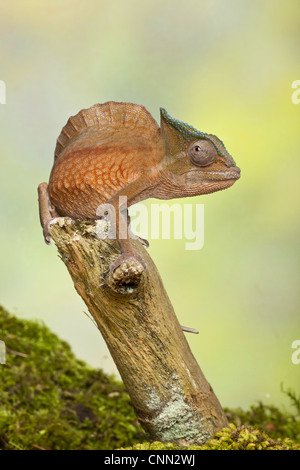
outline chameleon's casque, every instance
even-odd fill
[[[58,138],[55,152],[54,163],[48,184],[42,183],[39,187],[40,216],[46,242],[50,243],[49,226],[53,217],[64,216],[82,220],[101,218],[101,205],[108,202],[116,211],[116,232],[122,253],[112,267],[114,269],[124,260],[134,256],[144,263],[133,249],[128,239],[119,239],[118,230],[120,223],[120,202],[125,200],[119,196],[126,196],[127,207],[142,200],[152,197],[162,199],[192,196],[209,193],[230,187],[240,176],[240,171],[221,140],[213,135],[198,131],[192,127],[171,117],[165,110],[161,108],[161,128],[144,106],[128,103],[109,102],[102,104],[97,104],[88,109],[83,110],[69,119]]]

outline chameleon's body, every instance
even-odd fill
[[[170,117],[165,110],[161,109],[161,129],[147,110],[142,106],[130,103],[109,102],[104,104],[98,104],[71,117],[63,129],[57,141],[54,164],[50,177],[49,184],[43,183],[39,186],[40,215],[46,242],[50,243],[49,226],[54,216],[67,216],[80,220],[97,219],[102,216],[100,206],[105,203],[111,204],[116,210],[116,231],[122,254],[113,265],[113,269],[131,256],[143,261],[132,248],[129,240],[118,238],[120,200],[120,196],[127,196],[127,208],[133,204],[151,197],[162,199],[168,199],[209,193],[230,187],[240,176],[240,171],[222,143],[216,136],[200,132],[193,128]]]

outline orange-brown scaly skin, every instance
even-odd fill
[[[149,185],[156,183],[159,162],[163,157],[163,151],[159,146],[160,142],[159,127],[154,133],[153,122],[148,117],[148,113],[142,108],[138,108],[143,117],[137,120],[138,115],[132,113],[131,107],[126,110],[126,104],[122,106],[110,103],[116,125],[112,126],[109,119],[103,127],[88,128],[81,134],[80,138],[70,143],[62,152],[54,165],[50,178],[49,186],[50,200],[62,214],[77,219],[95,219],[98,206],[114,197],[122,188],[126,188],[130,183],[139,180],[149,179]]]
[[[117,238],[120,221],[119,207],[119,196],[126,196],[128,206],[150,197],[168,199],[208,193],[230,187],[239,176],[239,170],[221,142],[214,136],[201,133],[178,121],[174,120],[162,109],[161,129],[146,109],[142,106],[130,103],[107,102],[82,111],[70,119],[58,138],[55,154],[55,159],[48,186],[43,182],[39,187],[40,216],[46,242],[50,241],[49,224],[54,216],[59,215],[81,220],[94,219],[101,217],[101,204],[108,203],[116,210]],[[145,266],[143,261],[132,248],[128,239],[119,239],[122,254],[112,267],[113,270],[123,261],[131,257],[137,258]]]

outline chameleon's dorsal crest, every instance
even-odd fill
[[[159,131],[158,124],[144,106],[131,103],[109,101],[102,104],[98,103],[87,109],[83,109],[75,115],[70,117],[67,123],[63,128],[58,138],[55,153],[55,160],[57,160],[69,145],[75,142],[75,145],[89,141],[91,142],[97,140],[97,134],[99,141],[110,133],[123,132],[129,141],[130,136],[145,135],[155,142],[159,139]]]
[[[233,163],[234,161],[221,140],[217,136],[199,131],[192,126],[176,119],[170,116],[164,108],[160,108],[161,116],[161,131],[166,143],[167,151],[172,156],[180,147],[183,151],[188,144],[197,139],[204,139],[210,141],[214,146],[218,154]]]

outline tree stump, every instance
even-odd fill
[[[227,424],[226,416],[212,388],[205,378],[190,349],[179,323],[155,265],[145,249],[139,241],[133,240],[134,247],[143,258],[148,266],[146,272],[135,259],[123,264],[111,274],[110,266],[120,254],[118,242],[105,238],[108,223],[101,221],[80,223],[66,218],[60,218],[50,229],[51,236],[57,247],[61,258],[67,267],[78,293],[82,297],[106,343],[132,401],[138,419],[151,440],[175,443],[181,445],[202,444]]]

